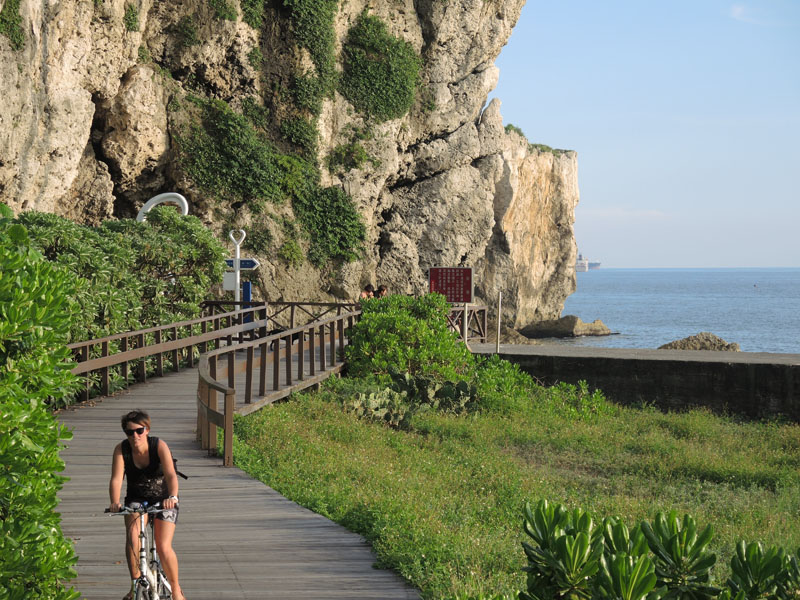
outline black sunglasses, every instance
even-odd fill
[[[146,429],[146,427],[141,427],[133,429],[125,429],[125,432],[127,436],[134,436],[132,435],[137,434],[139,435],[143,434]]]

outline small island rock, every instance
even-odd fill
[[[740,347],[738,343],[728,343],[723,339],[709,332],[700,332],[700,333],[662,345],[658,349],[697,350],[728,351],[732,351],[736,352],[741,351]]]
[[[520,330],[520,333],[530,338],[565,337],[594,336],[610,335],[611,331],[598,319],[590,323],[585,323],[578,317],[574,315],[567,315],[555,320],[549,320],[532,323]]]

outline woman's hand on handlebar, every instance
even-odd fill
[[[163,499],[160,506],[164,509],[170,509],[174,508],[178,506],[178,500],[173,497]]]
[[[123,507],[121,503],[120,502],[116,502],[110,504],[108,511],[114,513],[122,511]]]

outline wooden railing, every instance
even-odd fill
[[[259,338],[230,347],[214,349],[200,356],[198,368],[198,392],[197,437],[204,449],[217,451],[217,427],[223,427],[223,465],[232,467],[233,414],[248,414],[266,405],[286,397],[293,392],[318,384],[326,378],[342,369],[344,362],[345,330],[351,328],[360,315],[360,311],[341,312],[348,306],[314,304],[315,307],[327,306],[331,308],[323,313],[338,312],[341,313],[269,335],[262,334]],[[235,376],[245,372],[244,405],[236,409],[235,402],[237,393]],[[287,303],[287,308],[300,309],[310,317],[309,303]],[[218,409],[217,397],[220,393],[224,399],[222,410]],[[254,381],[259,383],[254,397]]]
[[[266,307],[262,304],[250,308],[237,310],[135,331],[121,333],[97,339],[72,344],[68,346],[77,364],[71,371],[77,375],[83,375],[85,380],[79,399],[88,400],[91,387],[96,378],[101,395],[108,395],[110,391],[111,368],[118,365],[121,378],[127,383],[130,375],[130,364],[134,363],[134,381],[144,382],[147,377],[147,359],[153,357],[155,376],[163,376],[165,357],[169,358],[173,370],[178,371],[183,353],[185,365],[194,366],[195,346],[200,354],[207,352],[210,346],[218,349],[224,344],[231,345],[236,338],[249,334],[254,335],[256,330],[265,328]]]

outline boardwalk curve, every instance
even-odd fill
[[[107,505],[111,455],[114,445],[123,438],[118,420],[123,413],[138,407],[149,412],[153,423],[152,434],[167,441],[189,481],[180,480],[181,511],[174,545],[179,556],[181,584],[189,600],[278,598],[282,599],[418,599],[420,594],[394,573],[373,568],[375,556],[363,538],[294,503],[236,468],[222,468],[220,459],[202,452],[195,440],[197,370],[189,369],[132,387],[116,396],[102,398],[91,404],[60,411],[59,420],[73,431],[74,437],[61,454],[67,465],[63,474],[70,478],[59,495],[63,532],[75,541],[78,577],[72,584],[89,600],[122,598],[129,580],[123,552],[124,530],[117,518],[102,514]]]

